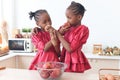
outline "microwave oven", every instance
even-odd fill
[[[33,46],[31,40],[32,39],[24,38],[15,38],[13,39],[9,39],[8,42],[9,50],[13,52],[32,52],[33,50]]]

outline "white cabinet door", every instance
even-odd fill
[[[16,64],[17,68],[24,69],[28,69],[34,57],[32,56],[16,56],[17,58],[16,62],[17,60],[17,66]]]
[[[0,61],[0,66],[3,66],[9,68],[16,68],[16,57],[13,57]]]
[[[119,69],[119,60],[105,59],[88,59],[90,63],[92,68],[89,70],[87,71],[90,72],[95,73],[99,73],[99,69],[104,68],[115,69]],[[105,72],[106,72],[106,71],[105,70]],[[113,72],[114,74],[114,71]],[[116,72],[115,71],[115,73],[116,73]]]

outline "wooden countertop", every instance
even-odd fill
[[[0,80],[42,80],[38,72],[35,70],[20,69],[7,68],[3,70],[0,70]],[[72,73],[64,72],[64,74],[62,75],[60,80],[99,80],[98,74],[91,74],[86,72],[84,73]]]

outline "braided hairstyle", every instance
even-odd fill
[[[71,11],[76,15],[82,15],[83,16],[85,11],[86,11],[83,5],[74,1],[72,1],[70,5],[67,9],[73,10]]]
[[[48,13],[47,14],[49,13],[47,11],[43,9],[44,10],[40,9],[42,10],[38,10],[34,12],[31,11],[29,14],[29,19],[30,17],[31,21],[34,16],[34,19],[37,23],[39,19],[39,17],[40,15],[44,13]]]

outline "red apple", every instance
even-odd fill
[[[46,62],[43,66],[44,69],[51,69],[52,67],[52,66],[50,62]]]
[[[50,75],[51,78],[58,78],[61,74],[61,70],[57,68],[53,70]]]
[[[66,22],[66,24],[65,22],[63,26],[66,28],[69,28],[70,27],[70,23]]]
[[[50,75],[48,71],[46,70],[41,70],[40,75],[41,77],[45,79],[49,78]]]
[[[17,34],[16,33],[15,38],[23,38],[23,35],[21,34]]]

